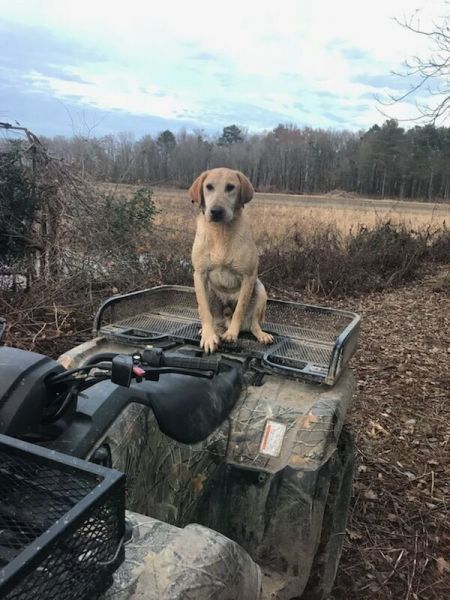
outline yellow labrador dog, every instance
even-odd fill
[[[261,324],[264,319],[267,300],[267,295],[263,285],[257,277],[258,257],[256,246],[252,238],[249,224],[243,213],[244,205],[252,199],[254,191],[250,181],[240,172],[225,168],[217,168],[202,173],[194,182],[189,190],[190,200],[199,204],[201,211],[198,218],[196,234],[192,252],[192,260],[194,271],[194,282],[200,318],[202,324],[200,345],[207,353],[216,351],[221,339],[225,342],[236,342],[240,331],[250,331],[261,343],[270,344],[273,340],[272,336],[262,331]]]

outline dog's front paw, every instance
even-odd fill
[[[215,352],[218,348],[219,344],[219,338],[214,331],[215,330],[209,331],[204,328],[201,330],[201,334],[200,347],[207,353],[211,353]]]
[[[221,336],[222,341],[226,343],[236,343],[238,338],[239,332],[240,331],[236,331],[233,329],[229,328],[228,330],[224,332]]]
[[[257,335],[255,336],[260,343],[267,345],[273,343],[273,336],[263,331],[262,331]]]

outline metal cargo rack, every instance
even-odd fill
[[[361,318],[355,313],[329,308],[297,303],[274,300],[267,300],[266,321],[262,326],[264,331],[271,333],[275,339],[272,345],[259,344],[251,334],[241,333],[236,344],[222,344],[221,351],[231,353],[241,353],[259,359],[263,367],[269,371],[332,385],[337,379],[356,349]],[[181,342],[198,344],[200,324],[194,288],[181,286],[162,286],[141,291],[112,297],[99,308],[94,323],[94,335],[102,335],[134,344],[156,344],[168,339]]]
[[[112,575],[124,558],[125,496],[124,474],[0,434],[0,597],[4,600],[91,600],[103,593],[112,582]]]

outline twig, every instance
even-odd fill
[[[416,531],[414,550],[413,569],[410,579],[408,576],[408,590],[406,595],[405,600],[409,600],[412,590],[413,583],[416,570],[417,560],[418,545],[417,543],[418,535]]]
[[[47,323],[44,323],[37,333],[33,336],[31,344],[32,347],[34,347],[36,340],[46,327],[47,325]]]

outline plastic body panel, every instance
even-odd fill
[[[135,404],[130,404],[97,441],[97,445],[106,444],[110,449],[114,467],[126,471],[128,479],[128,508],[178,527],[184,527],[191,523],[199,523],[218,531],[235,541],[246,550],[263,571],[263,597],[285,599],[299,596],[307,583],[322,536],[322,525],[332,480],[338,468],[337,449],[346,412],[350,404],[355,384],[352,373],[346,369],[337,383],[332,387],[291,379],[274,374],[264,376],[263,385],[247,387],[228,417],[208,438],[197,444],[181,444],[163,434],[151,409]],[[93,354],[127,348],[109,339],[98,338],[60,358],[71,366],[84,362]],[[279,454],[274,457],[260,452],[266,424],[270,420],[286,426]]]

